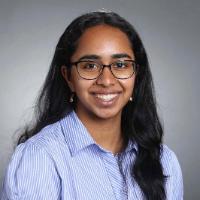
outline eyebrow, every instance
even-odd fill
[[[78,61],[82,60],[87,59],[101,59],[101,57],[100,56],[93,54],[89,54],[91,55],[85,55],[78,59],[80,60]]]
[[[113,53],[112,58],[127,58],[131,59],[133,58],[129,55],[125,53],[121,53],[119,54],[114,54]]]
[[[79,61],[86,59],[93,59],[97,60],[102,58],[103,57],[93,54],[87,54],[89,55],[85,55],[80,58],[79,57]],[[120,53],[118,54],[114,54],[110,56],[113,58],[126,58],[133,59],[131,56],[125,53]]]

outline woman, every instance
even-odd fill
[[[109,12],[92,12],[81,16],[74,20],[67,28],[58,42],[51,66],[37,103],[36,112],[36,122],[33,127],[28,127],[19,140],[19,143],[8,167],[4,183],[2,199],[46,199],[50,200],[61,199],[99,200],[146,199],[150,200],[177,199],[183,199],[182,176],[180,166],[174,153],[166,146],[162,144],[163,131],[157,114],[151,74],[146,53],[141,40],[131,24],[115,13]]]

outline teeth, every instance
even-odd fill
[[[97,94],[96,97],[101,99],[105,101],[109,101],[116,97],[118,95],[116,94]]]

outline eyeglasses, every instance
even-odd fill
[[[132,75],[136,73],[136,63],[134,60],[130,60],[116,61],[108,65],[101,64],[93,61],[88,60],[84,61],[86,60],[82,61],[79,61],[71,63],[71,65],[75,65],[78,73],[80,77],[84,78],[82,79],[90,80],[97,79],[101,74],[104,68],[105,67],[109,67],[111,72],[115,78],[120,79],[127,79],[131,77]]]

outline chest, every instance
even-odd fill
[[[62,164],[58,168],[59,173],[61,180],[61,195],[63,200],[71,199],[92,200],[121,200],[138,199],[142,199],[142,194],[140,189],[136,183],[131,176],[130,170],[132,165],[134,161],[134,155],[126,155],[121,162],[113,155],[100,152],[88,151],[90,152],[81,152],[80,154],[70,158],[64,158]]]

